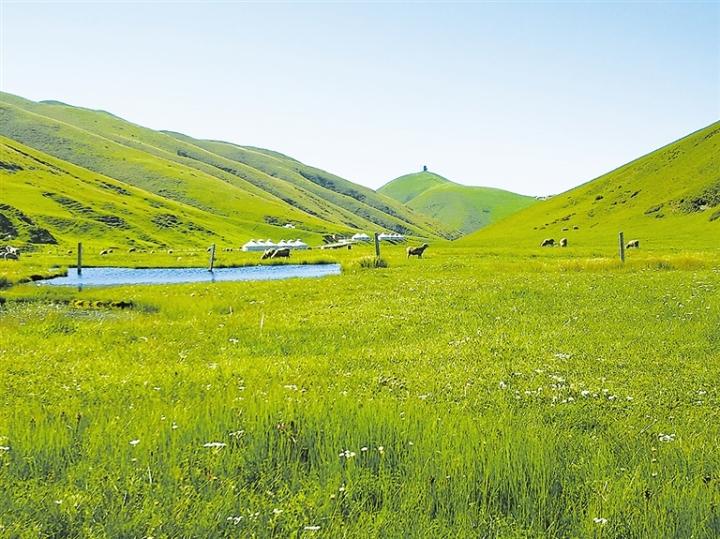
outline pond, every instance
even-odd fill
[[[151,268],[145,269],[114,267],[83,268],[80,276],[74,268],[69,268],[68,275],[36,282],[40,285],[65,286],[95,286],[149,284],[166,284],[212,282],[275,280],[294,278],[314,278],[340,274],[340,264],[319,264],[289,265],[265,265],[231,268],[220,268],[209,271],[204,268]]]

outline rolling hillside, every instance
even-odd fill
[[[280,203],[262,199],[255,195],[248,195],[252,202],[243,214],[221,215],[163,197],[50,156],[0,135],[0,163],[2,178],[0,186],[0,239],[23,243],[46,244],[68,244],[81,239],[85,244],[106,247],[121,245],[154,247],[185,245],[206,245],[214,241],[229,243],[238,242],[238,233],[264,237],[277,234],[277,228],[266,222],[266,215],[280,213],[302,224],[303,229],[291,231],[296,235],[314,239],[330,224],[319,219],[304,215],[297,210],[287,209]]]
[[[541,202],[494,225],[463,238],[462,243],[466,245],[536,249],[544,238],[568,238],[571,247],[582,247],[605,253],[616,251],[618,231],[624,231],[626,239],[640,239],[642,248],[667,247],[690,249],[720,248],[720,121],[685,137],[576,188]]]
[[[219,142],[200,141],[179,134],[154,131],[123,120],[107,112],[90,110],[55,102],[34,102],[0,92],[0,133],[3,137],[2,201],[14,209],[0,209],[3,219],[19,231],[26,230],[16,216],[22,214],[45,224],[45,229],[61,242],[78,240],[78,229],[60,221],[45,218],[67,210],[68,204],[56,209],[33,203],[46,192],[71,194],[74,190],[73,174],[87,183],[95,175],[126,190],[143,194],[131,205],[115,191],[103,192],[114,200],[104,202],[116,208],[125,206],[138,215],[148,215],[143,201],[151,195],[154,204],[162,204],[181,221],[191,217],[209,234],[237,244],[255,236],[284,237],[289,233],[281,227],[290,222],[297,228],[291,235],[309,239],[330,232],[349,232],[353,230],[390,230],[421,237],[449,236],[450,232],[437,223],[383,195],[275,152]],[[174,226],[159,226],[140,220],[133,221],[150,243],[165,244],[171,241],[207,242],[207,238],[186,231],[179,237],[167,231]],[[74,170],[62,186],[44,184],[53,173],[19,158],[20,152],[63,171]],[[96,239],[128,240],[140,236],[135,232],[118,237],[118,231],[97,221],[92,228]],[[88,192],[84,200],[72,200],[97,213],[106,212]]]
[[[467,234],[488,225],[535,203],[535,198],[521,195],[500,189],[460,185],[432,172],[423,171],[399,177],[383,186],[378,191],[406,205],[416,211],[440,222],[455,231],[458,235]]]

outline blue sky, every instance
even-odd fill
[[[430,169],[464,184],[497,186],[529,194],[554,194],[589,180],[632,159],[720,119],[720,3],[348,3],[131,2],[117,3],[13,2],[0,0],[0,89],[35,100],[52,99],[109,111],[144,126],[271,148],[371,187],[427,164]]]

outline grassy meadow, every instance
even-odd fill
[[[72,289],[20,284],[0,292],[0,394],[0,536],[9,537],[716,537],[720,531],[720,252],[647,250],[630,251],[625,266],[616,261],[613,250],[538,249],[514,253],[435,243],[421,260],[405,258],[402,247],[383,247],[387,268],[367,268],[372,248],[301,254],[296,260],[341,261],[344,274],[315,280]],[[63,266],[61,256],[47,251],[0,264],[0,273],[13,279]],[[102,265],[184,265],[176,256],[137,254],[98,259]],[[260,256],[218,252],[222,263],[241,264]],[[117,300],[133,302],[130,310],[87,306]]]

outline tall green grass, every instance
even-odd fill
[[[49,290],[28,284],[7,290],[0,315],[0,394],[0,489],[0,533],[12,537],[208,537],[264,536],[376,537],[712,537],[720,533],[720,459],[718,455],[720,388],[720,263],[709,255],[699,265],[665,254],[620,268],[602,264],[571,267],[567,255],[530,258],[496,256],[431,246],[422,260],[405,258],[401,248],[384,248],[389,267],[380,271],[359,271],[317,280]],[[90,301],[125,300],[136,306],[129,310],[75,307],[78,298]],[[332,253],[347,265],[364,253],[354,251]]]

